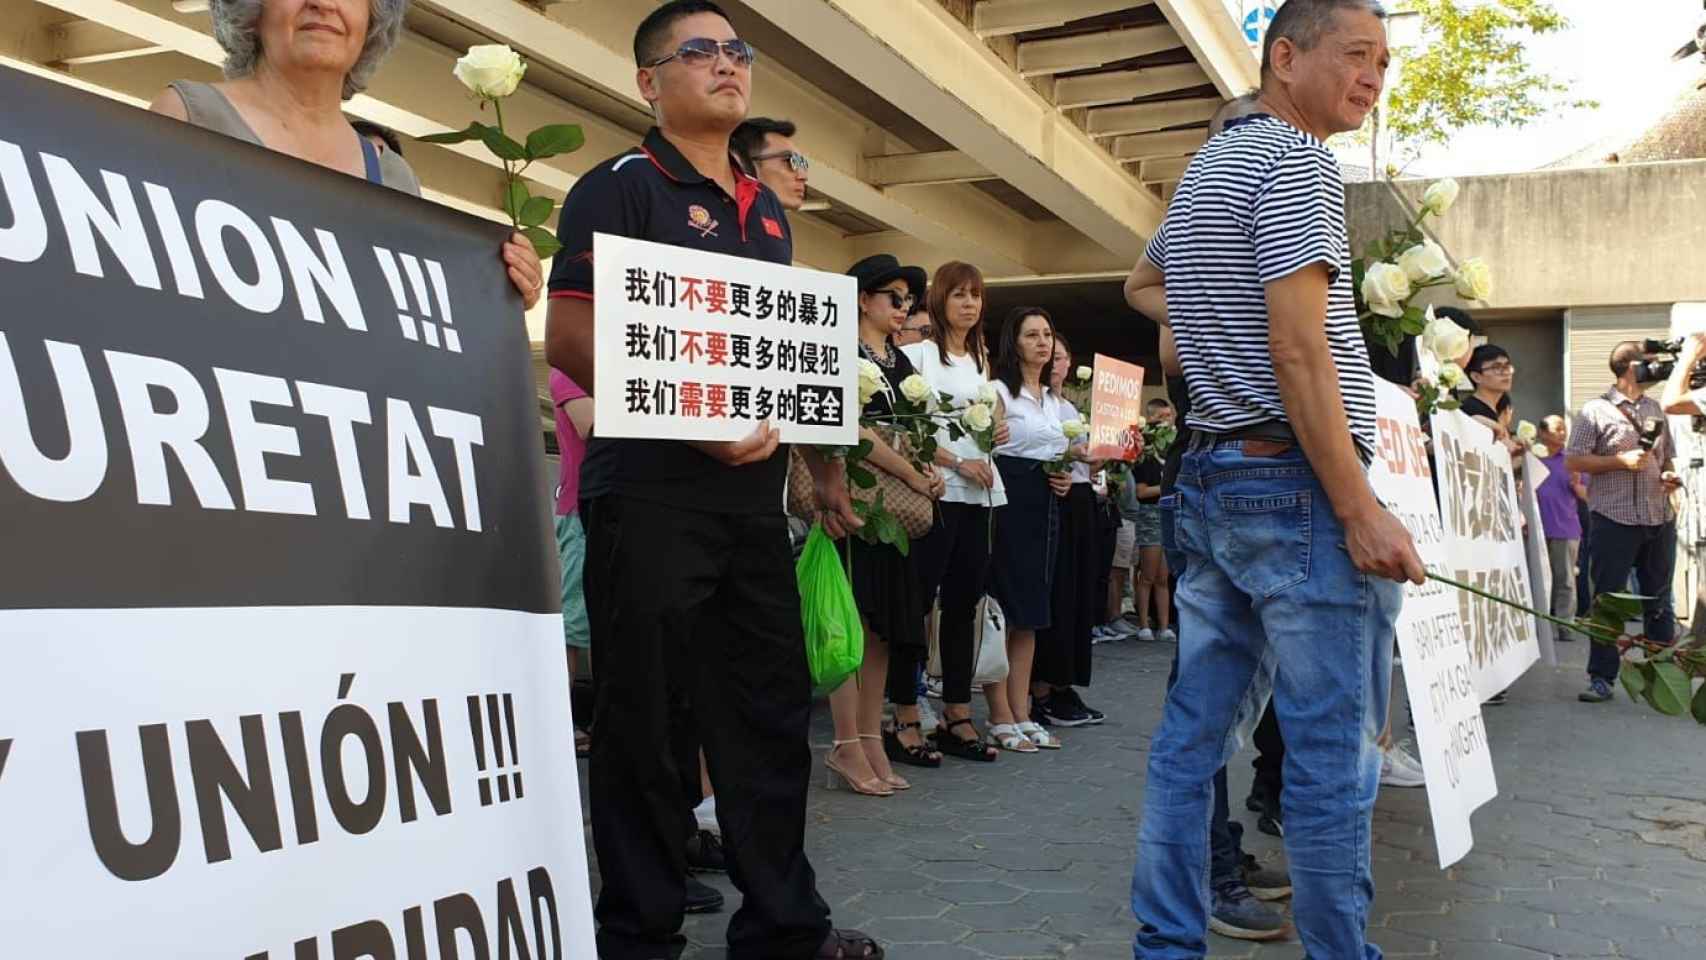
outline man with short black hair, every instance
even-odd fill
[[[585,596],[594,637],[595,731],[588,779],[594,842],[602,885],[597,903],[598,953],[605,960],[653,960],[680,950],[688,840],[698,832],[683,791],[697,794],[697,740],[702,742],[716,794],[728,873],[745,900],[728,927],[730,960],[825,957],[874,960],[882,949],[861,933],[833,930],[802,845],[812,756],[807,738],[811,698],[794,565],[782,506],[787,454],[767,422],[741,441],[715,442],[590,438],[580,480],[586,534]],[[729,138],[748,110],[753,52],[714,3],[677,0],[654,9],[635,31],[638,91],[653,108],[657,122],[639,147],[599,164],[580,178],[565,200],[557,232],[564,248],[554,260],[546,347],[549,362],[583,386],[595,386],[592,237],[604,233],[786,265],[793,258],[789,225],[776,195],[738,167]],[[839,467],[808,451],[823,524],[836,537],[857,526]],[[621,324],[618,316],[596,318],[608,327]]]
[[[809,161],[791,142],[797,127],[790,121],[757,116],[742,123],[731,136],[731,147],[744,164],[748,173],[756,177],[775,192],[785,208],[791,211],[798,211],[805,201]]]
[[[1676,558],[1676,531],[1668,494],[1681,484],[1672,467],[1674,446],[1662,407],[1646,393],[1651,384],[1641,382],[1642,344],[1627,340],[1614,346],[1609,365],[1617,380],[1606,392],[1583,405],[1571,428],[1565,461],[1566,469],[1593,477],[1588,489],[1590,572],[1592,594],[1625,591],[1632,569],[1644,600],[1645,631],[1650,640],[1667,645],[1674,640],[1675,624],[1672,607],[1672,579]],[[1588,686],[1577,699],[1595,703],[1609,701],[1621,662],[1618,649],[1594,643],[1589,649]]]
[[[1381,5],[1371,0],[1288,0],[1270,26],[1263,59],[1262,112],[1226,131],[1197,152],[1126,290],[1163,287],[1167,315],[1190,396],[1193,437],[1178,474],[1177,494],[1163,500],[1164,527],[1186,564],[1180,587],[1181,636],[1178,676],[1151,747],[1133,895],[1137,958],[1200,958],[1206,954],[1208,834],[1214,773],[1225,763],[1232,732],[1264,698],[1267,683],[1287,738],[1285,820],[1297,929],[1309,956],[1362,960],[1381,956],[1364,938],[1373,888],[1370,864],[1371,817],[1380,769],[1376,740],[1386,725],[1395,619],[1401,602],[1400,581],[1423,582],[1424,568],[1408,531],[1375,497],[1366,472],[1375,450],[1375,385],[1353,305],[1342,176],[1325,138],[1359,128],[1380,97],[1389,58]]]

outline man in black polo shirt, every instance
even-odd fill
[[[715,790],[730,876],[745,897],[727,932],[730,958],[881,957],[876,943],[857,933],[833,931],[802,844],[811,757],[807,737],[811,690],[783,504],[786,458],[776,430],[764,425],[738,443],[591,438],[580,483],[588,542],[585,591],[594,642],[596,736],[589,771],[592,825],[602,887],[596,907],[599,955],[606,960],[650,960],[678,950],[685,893],[686,842],[696,827],[682,792],[684,775],[694,781],[692,733],[702,740]],[[740,170],[729,152],[730,134],[748,113],[752,53],[714,3],[676,1],[655,9],[636,30],[637,83],[658,121],[639,147],[600,164],[579,180],[565,201],[557,233],[565,248],[554,258],[547,332],[547,359],[582,386],[595,385],[592,247],[598,232],[785,264],[792,260],[791,232],[777,196]],[[828,532],[839,536],[857,524],[838,468],[810,456]]]

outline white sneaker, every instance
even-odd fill
[[[1156,640],[1167,643],[1176,643],[1178,639],[1177,634],[1170,628],[1164,628],[1155,635]]]
[[[1137,635],[1139,628],[1134,624],[1122,617],[1112,621],[1107,627],[1119,639],[1131,638]]]
[[[1404,740],[1395,743],[1392,751],[1395,761],[1407,767],[1414,772],[1425,779],[1425,770],[1418,756],[1412,752],[1410,741]]]
[[[1091,641],[1093,645],[1102,645],[1115,639],[1110,629],[1104,626],[1096,626],[1090,631]]]
[[[1419,769],[1410,769],[1403,760],[1396,757],[1403,752],[1394,744],[1382,752],[1382,761],[1379,781],[1381,785],[1403,788],[1425,787],[1425,778]]]
[[[698,828],[716,835],[721,836],[716,814],[716,802],[715,795],[704,799],[693,811]]]
[[[1137,640],[1141,642],[1153,642],[1156,638],[1155,632],[1146,626],[1137,630],[1135,635]]]

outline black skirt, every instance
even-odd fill
[[[1038,631],[1033,676],[1038,681],[1057,686],[1088,686],[1091,678],[1091,630],[1098,622],[1097,611],[1106,602],[1106,591],[1097,568],[1101,552],[1097,528],[1095,495],[1089,483],[1075,483],[1062,503],[1059,542],[1052,586],[1052,619],[1049,628]]]
[[[1006,489],[1007,505],[996,509],[994,547],[991,565],[991,590],[1006,616],[1009,627],[1032,629],[1047,627],[1051,621],[1051,587],[1055,571],[1060,499],[1051,491],[1040,461],[997,455],[996,464]]]
[[[921,651],[925,648],[922,592],[915,562],[911,555],[903,556],[895,547],[885,544],[871,544],[853,535],[843,555],[855,601],[868,629],[891,647],[891,657],[910,651]]]

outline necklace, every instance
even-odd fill
[[[894,347],[891,341],[884,339],[884,353],[880,356],[867,344],[861,339],[860,344],[861,353],[868,359],[884,368],[893,368],[896,363],[896,359]]]

